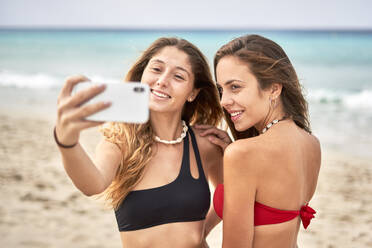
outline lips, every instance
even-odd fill
[[[235,111],[228,111],[231,117],[231,120],[234,122],[238,120],[241,116],[244,111],[242,110],[236,111],[238,110],[233,110]]]
[[[168,99],[172,97],[164,92],[152,89],[151,88],[151,93],[157,97],[158,98],[164,99]]]

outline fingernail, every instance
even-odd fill
[[[112,103],[109,101],[105,101],[104,104],[106,106],[110,106]]]

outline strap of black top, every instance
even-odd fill
[[[183,141],[183,154],[181,168],[180,175],[178,176],[183,176],[187,175],[187,170],[189,169],[190,165],[189,145],[189,138],[187,134]]]
[[[192,130],[192,129],[189,125],[189,129],[188,129],[190,133],[192,144],[195,156],[196,159],[199,172],[199,178],[205,178],[205,176],[201,161],[200,155],[196,140],[194,133]]]

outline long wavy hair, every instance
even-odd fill
[[[219,103],[218,90],[213,80],[209,66],[206,59],[197,47],[184,39],[163,37],[156,40],[147,48],[129,71],[124,82],[133,81],[140,81],[144,70],[151,58],[159,52],[165,47],[175,47],[181,51],[185,52],[188,56],[194,76],[194,87],[200,90],[196,98],[191,102],[186,102],[182,111],[182,119],[191,126],[196,123],[201,124],[218,125],[222,117],[223,113]],[[152,149],[154,133],[149,120],[146,124],[134,124],[110,122],[101,127],[101,131],[107,140],[117,145],[122,150],[122,158],[114,179],[110,186],[106,189],[105,193],[106,199],[114,209],[118,208],[128,194],[140,180],[143,175],[145,167],[152,158]]]
[[[283,85],[280,97],[285,114],[289,117],[301,128],[311,133],[310,125],[308,115],[308,105],[302,93],[302,87],[299,82],[296,72],[288,57],[282,48],[276,43],[264,37],[257,35],[247,35],[235,39],[224,45],[218,50],[214,58],[214,70],[216,79],[216,68],[220,60],[226,56],[233,56],[244,62],[256,78],[258,82],[260,90],[265,90],[274,83],[279,83]],[[230,115],[225,109],[224,116],[234,138],[239,139],[257,136],[259,133],[254,126],[244,131],[236,131]]]

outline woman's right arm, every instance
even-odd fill
[[[121,153],[118,147],[110,142],[103,140],[97,147],[96,157],[94,162],[78,142],[80,132],[85,129],[96,126],[101,125],[103,122],[97,122],[84,120],[84,118],[94,113],[109,107],[111,103],[106,103],[102,102],[94,104],[88,104],[81,106],[84,102],[104,91],[105,85],[95,86],[72,95],[71,94],[74,86],[79,83],[85,81],[89,81],[89,79],[83,76],[74,76],[67,79],[62,89],[58,98],[58,109],[55,133],[60,144],[67,145],[77,144],[71,148],[66,148],[59,146],[64,168],[76,187],[85,194],[89,196],[103,192],[109,186],[113,179],[121,159]]]
[[[261,162],[260,157],[263,155],[255,149],[256,145],[242,140],[237,140],[226,148],[224,156],[224,192],[223,215],[223,241],[222,248],[239,247],[252,248],[254,239],[254,207],[257,189],[257,184],[260,166],[256,166],[262,163]]]

